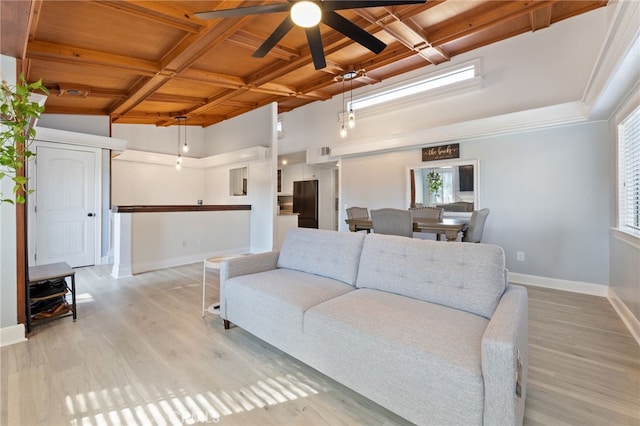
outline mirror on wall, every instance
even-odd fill
[[[408,168],[408,206],[429,206],[442,207],[446,216],[470,216],[474,209],[478,209],[479,182],[478,181],[478,160],[446,160],[444,161],[430,162],[420,166]]]
[[[229,178],[230,196],[247,196],[247,183],[248,167],[241,167],[239,168],[234,168],[229,170]]]

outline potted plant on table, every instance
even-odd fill
[[[13,194],[10,198],[4,194],[0,193],[0,203],[24,203],[25,201],[27,179],[21,172],[27,160],[36,154],[28,149],[30,144],[36,134],[33,124],[40,116],[44,110],[44,106],[37,100],[33,99],[34,93],[38,91],[48,94],[48,90],[42,85],[42,80],[28,84],[21,73],[19,85],[11,86],[3,79],[0,88],[0,180],[6,177],[14,181]]]

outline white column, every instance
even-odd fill
[[[132,213],[114,213],[114,258],[113,267],[111,275],[115,278],[122,278],[132,276]]]

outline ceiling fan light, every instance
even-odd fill
[[[320,7],[316,3],[309,1],[299,1],[294,4],[291,9],[291,18],[294,23],[299,26],[305,28],[313,27],[319,24],[322,15]]]

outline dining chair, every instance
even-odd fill
[[[414,207],[409,209],[412,213],[414,220],[421,221],[419,220],[438,221],[442,221],[444,209],[442,208],[426,206],[419,207]]]
[[[346,209],[348,219],[352,219],[369,218],[369,212],[367,208],[363,207],[350,207]]]
[[[490,211],[491,210],[486,208],[479,210],[474,210],[472,214],[468,228],[464,235],[462,239],[463,242],[467,242],[480,243],[482,238],[484,228],[487,217]]]
[[[413,220],[411,212],[412,211],[389,208],[384,208],[371,211],[372,225],[374,233],[392,235],[396,235],[409,237],[413,237]]]

